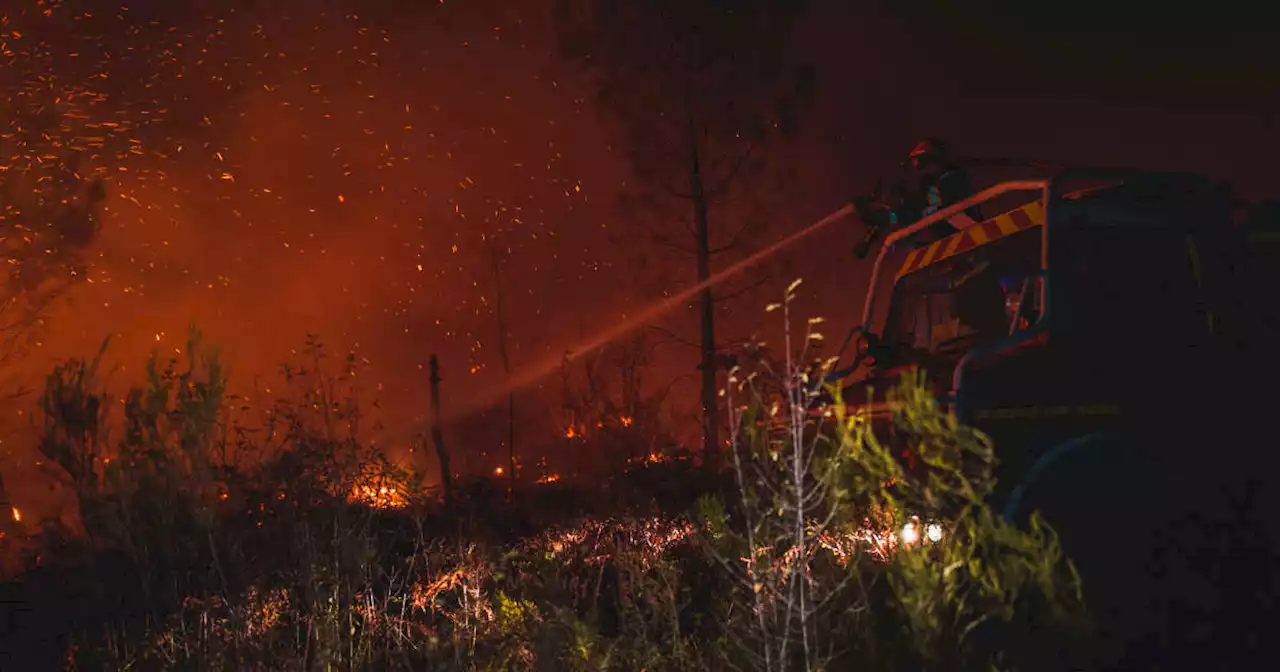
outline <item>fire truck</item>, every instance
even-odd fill
[[[887,421],[888,411],[880,394],[912,369],[923,369],[942,407],[954,411],[960,420],[987,433],[1001,452],[1002,503],[1015,516],[1027,489],[1064,454],[1104,435],[1164,426],[1174,417],[1183,425],[1197,424],[1214,410],[1220,413],[1244,408],[1254,401],[1234,383],[1242,373],[1275,371],[1276,297],[1268,296],[1278,277],[1265,249],[1276,245],[1275,232],[1254,219],[1242,223],[1228,188],[1196,175],[1065,169],[1043,177],[1002,182],[887,236],[876,258],[861,320],[854,332],[855,360],[844,369],[844,397],[853,409]],[[977,209],[1002,213],[979,222],[963,214]],[[928,235],[945,223],[949,236]]]
[[[907,371],[922,369],[941,406],[991,437],[998,461],[994,506],[1016,523],[1038,509],[1055,528],[1087,580],[1101,576],[1126,544],[1146,553],[1158,518],[1214,489],[1213,475],[1270,470],[1273,459],[1258,437],[1271,406],[1277,366],[1280,248],[1275,207],[1246,206],[1234,200],[1229,187],[1196,175],[1062,168],[999,183],[883,237],[859,323],[852,333],[854,360],[839,372],[845,402],[891,434],[891,416],[883,395]],[[966,214],[975,211],[997,215],[978,220]]]

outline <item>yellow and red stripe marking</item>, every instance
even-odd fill
[[[942,260],[1024,230],[1044,225],[1044,210],[1041,204],[1037,201],[980,223],[923,247],[911,250],[898,273],[898,278]]]

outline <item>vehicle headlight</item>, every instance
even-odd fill
[[[910,545],[920,542],[922,538],[930,543],[935,543],[941,540],[944,533],[943,526],[939,523],[933,521],[923,525],[918,516],[913,516],[903,527],[900,534],[903,544]]]
[[[907,544],[912,544],[919,540],[919,534],[916,523],[912,522],[908,522],[903,528],[902,533],[903,542]]]

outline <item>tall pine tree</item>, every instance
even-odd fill
[[[643,205],[655,227],[671,221],[683,225],[673,235],[652,230],[654,240],[691,253],[698,283],[711,277],[716,256],[733,248],[743,228],[719,216],[726,201],[759,181],[771,141],[795,134],[797,112],[813,99],[816,81],[812,67],[789,65],[787,51],[791,30],[806,4],[797,0],[758,0],[744,3],[721,0],[561,0],[556,15],[561,56],[582,63],[595,79],[598,109],[615,125],[635,178],[629,190],[630,203]],[[698,297],[701,398],[705,459],[715,460],[722,451],[719,439],[716,322],[714,288],[706,288]]]

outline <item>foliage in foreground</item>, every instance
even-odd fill
[[[989,439],[940,410],[922,374],[907,376],[887,395],[892,433],[866,415],[848,413],[837,387],[827,390],[834,401],[824,406],[816,384],[836,361],[806,361],[821,337],[818,318],[809,320],[803,334],[795,334],[789,319],[796,281],[779,304],[785,324],[782,362],[756,356],[757,365],[732,372],[729,394],[735,429],[733,468],[737,483],[736,512],[726,518],[718,501],[703,507],[712,532],[712,551],[737,584],[745,618],[731,626],[743,664],[760,669],[921,669],[1053,669],[1067,660],[1065,648],[1085,631],[1078,577],[1063,556],[1053,532],[1033,517],[1029,530],[1018,529],[994,514],[986,502],[994,484],[995,459]],[[918,465],[909,469],[900,452],[907,451]],[[892,434],[893,447],[878,437]]]
[[[96,389],[95,362],[71,362],[51,374],[42,406],[47,423],[41,449],[78,491],[87,539],[71,540],[5,588],[16,605],[11,630],[30,643],[48,632],[66,635],[56,654],[78,667],[232,669],[698,670],[709,669],[1047,669],[1080,621],[1076,582],[1048,529],[1018,530],[996,518],[981,500],[992,484],[992,456],[987,439],[942,414],[917,379],[905,379],[893,397],[895,426],[927,467],[922,474],[907,471],[861,417],[847,416],[837,402],[823,432],[810,421],[807,379],[799,366],[737,373],[732,388],[747,395],[735,411],[734,485],[704,479],[705,495],[694,511],[582,517],[547,485],[516,493],[509,503],[477,482],[449,511],[353,437],[360,411],[343,375],[328,376],[316,346],[316,365],[300,375],[299,402],[272,407],[265,433],[239,432],[226,415],[225,374],[194,338],[185,367],[151,365],[149,385],[126,396],[123,437],[108,440],[106,391]],[[564,520],[529,534],[513,533],[523,512],[553,508],[559,500]],[[247,468],[234,455],[267,455]]]

